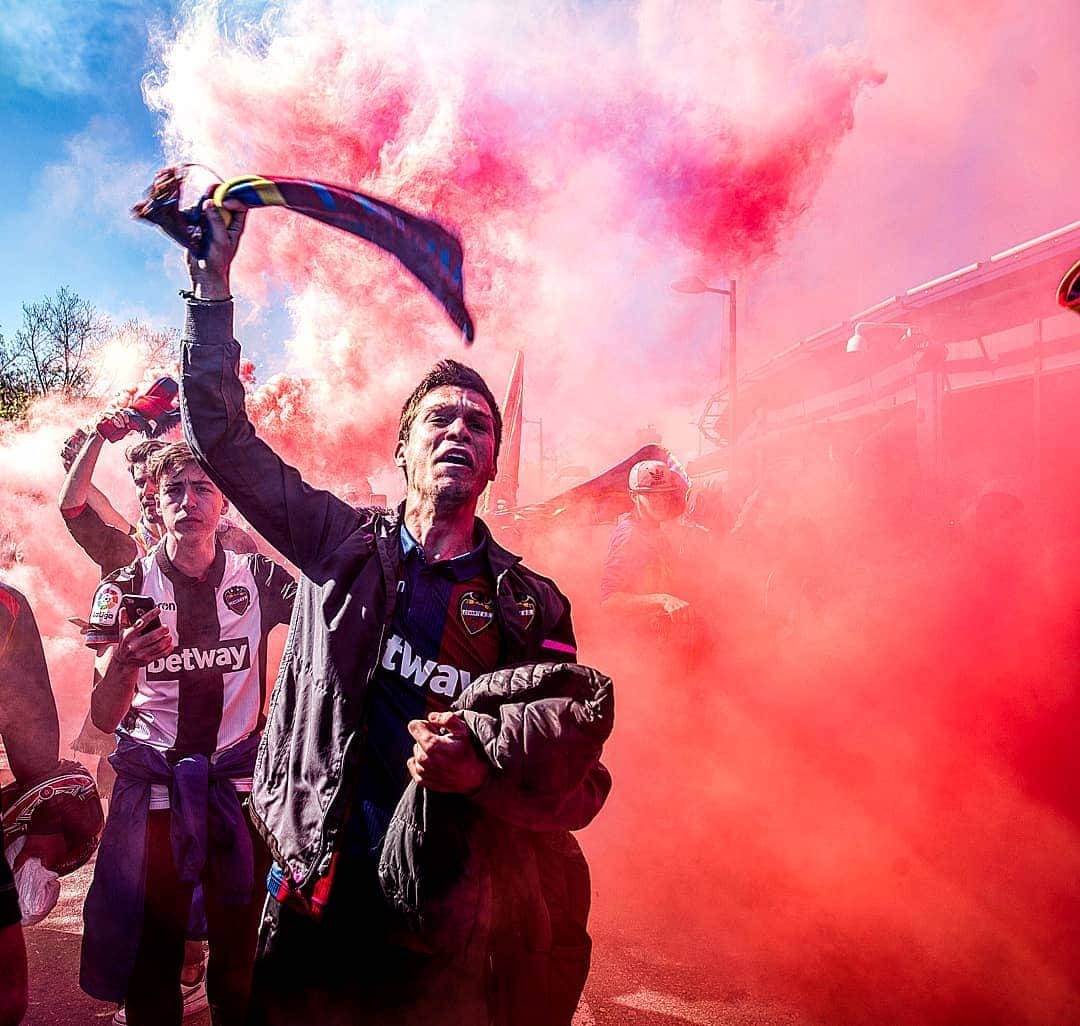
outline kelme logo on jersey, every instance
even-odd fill
[[[522,626],[527,630],[533,622],[535,618],[537,610],[537,604],[535,599],[531,596],[527,596],[523,599],[518,601],[517,604]]]
[[[234,585],[225,590],[222,597],[224,603],[228,609],[238,616],[242,616],[248,609],[251,603],[251,596],[248,588],[240,585]]]
[[[490,625],[494,617],[494,601],[492,597],[474,591],[470,591],[463,595],[460,604],[460,613],[462,624],[470,635],[475,635]]]
[[[190,647],[177,650],[148,664],[145,669],[147,680],[176,680],[180,673],[204,670],[210,670],[226,673],[239,672],[251,667],[249,640],[243,639],[222,641],[215,647]]]

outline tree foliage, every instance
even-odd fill
[[[67,397],[80,398],[94,394],[98,387],[96,359],[107,339],[119,337],[132,341],[148,357],[150,366],[170,364],[175,358],[177,339],[175,333],[159,332],[136,320],[131,320],[117,327],[91,303],[65,286],[38,302],[22,304],[22,323],[11,338],[0,334],[0,419],[21,418],[34,400],[48,394],[60,393]]]

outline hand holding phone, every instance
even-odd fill
[[[127,626],[132,625],[156,607],[156,601],[149,596],[129,594],[124,596],[121,601],[121,609],[127,612]],[[162,626],[159,616],[155,616],[142,627],[139,634],[146,635]]]
[[[117,658],[125,663],[137,666],[144,666],[171,653],[174,646],[172,635],[168,627],[162,625],[158,614],[155,600],[146,596],[128,595],[122,601],[120,611],[120,635]]]

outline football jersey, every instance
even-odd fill
[[[402,564],[393,619],[386,630],[380,659],[366,695],[367,740],[349,836],[370,850],[381,842],[393,811],[410,778],[406,764],[415,743],[406,726],[410,720],[425,718],[429,712],[446,710],[475,677],[497,668],[500,650],[500,635],[496,614],[495,589],[483,544],[456,558],[428,563],[421,548],[403,525],[401,530]]]
[[[123,594],[142,594],[154,599],[159,606],[161,622],[170,629],[175,643],[172,652],[139,669],[133,701],[117,732],[168,754],[215,754],[262,728],[266,683],[266,638],[275,625],[288,622],[296,589],[295,581],[283,568],[259,554],[240,554],[218,547],[213,563],[203,580],[187,577],[170,562],[164,543],[145,556],[105,578],[96,593],[91,618],[101,621],[103,609],[116,617]]]

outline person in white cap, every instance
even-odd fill
[[[686,483],[664,461],[646,460],[636,463],[630,471],[627,481],[634,510],[621,516],[610,540],[600,581],[601,603],[605,610],[641,618],[663,634],[673,625],[688,625],[693,618],[690,604],[675,595],[674,551],[662,525],[679,517],[685,510]]]

